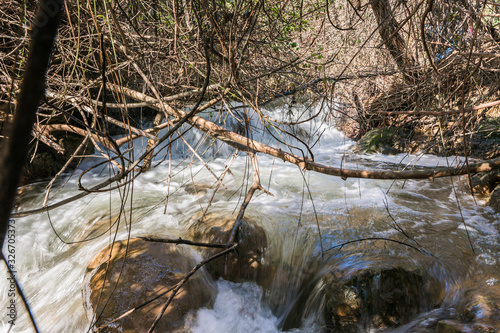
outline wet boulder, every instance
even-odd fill
[[[267,239],[264,229],[248,218],[243,218],[238,228],[236,235],[236,240],[238,244],[236,251],[214,260],[207,264],[207,270],[216,278],[221,278],[234,282],[259,281],[263,273],[262,261],[265,250],[267,246]],[[230,239],[234,224],[235,218],[230,218],[214,214],[208,214],[201,218],[194,219],[189,229],[190,238],[195,241],[222,244],[226,244]],[[209,258],[222,250],[219,248],[203,248],[202,253],[205,258]]]
[[[500,181],[500,171],[494,170],[489,172],[476,174],[471,177],[473,192],[481,195],[490,195],[496,186]],[[465,181],[468,182],[468,177],[465,177]]]
[[[431,332],[442,333],[458,333],[481,332],[500,332],[500,289],[496,278],[487,279],[487,281],[484,276],[480,278],[467,279],[463,284],[457,284],[453,305],[455,307],[445,310],[435,324],[430,325],[435,329]],[[426,318],[425,322],[430,322]],[[423,325],[418,325],[419,328]]]
[[[127,241],[117,241],[97,254],[88,266],[84,281],[83,295],[84,303],[89,319],[93,318],[96,327],[109,323],[134,307],[143,306],[130,314],[106,327],[102,332],[146,332],[162,309],[170,293],[152,300],[176,285],[197,263],[196,253],[186,246],[172,244],[149,242],[137,238],[130,240],[127,247]],[[185,285],[178,292],[159,322],[156,331],[161,332],[174,332],[182,328],[187,314],[201,307],[208,307],[213,304],[216,292],[214,281],[202,270],[191,277]]]
[[[494,211],[498,213],[499,211],[500,213],[500,184],[498,184],[492,192],[486,204],[493,208]]]
[[[489,285],[475,288],[472,288],[467,291],[464,296],[466,303],[464,314],[465,323],[472,328],[474,332],[500,332],[500,285],[487,286]]]
[[[356,153],[362,153],[371,154],[375,153],[388,154],[396,154],[404,152],[407,148],[408,143],[411,136],[411,132],[407,130],[394,127],[385,127],[381,128],[376,128],[369,131],[359,140],[355,149]]]
[[[344,275],[340,272],[333,271],[323,278],[325,297],[325,318],[327,326],[331,331],[340,332],[354,332],[365,331],[369,329],[382,329],[400,326],[408,322],[419,313],[429,310],[439,305],[442,300],[442,286],[438,281],[418,272],[398,267],[388,267],[376,269],[364,269]]]

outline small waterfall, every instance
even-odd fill
[[[274,197],[258,192],[245,212],[266,231],[268,246],[264,255],[265,279],[237,284],[222,280],[217,281],[219,292],[214,309],[202,309],[186,320],[186,331],[223,332],[277,332],[285,329],[294,332],[320,332],[327,329],[331,319],[325,318],[326,294],[330,283],[344,281],[335,286],[345,298],[332,305],[337,310],[348,297],[354,299],[363,292],[375,294],[384,288],[384,281],[402,281],[396,267],[405,267],[410,281],[420,281],[418,275],[437,282],[440,306],[422,302],[421,313],[404,313],[413,319],[403,327],[421,327],[426,320],[434,323],[465,307],[461,301],[472,287],[467,281],[486,286],[500,280],[500,252],[498,216],[489,209],[476,204],[473,199],[458,186],[457,180],[443,179],[415,181],[398,181],[342,179],[309,172],[304,174],[295,166],[259,154],[261,183]],[[185,237],[191,218],[205,209],[214,191],[216,180],[210,172],[193,157],[189,149],[178,139],[172,145],[172,156],[166,156],[166,148],[157,150],[152,170],[140,176],[131,188],[111,193],[94,194],[47,213],[16,219],[16,242],[17,273],[42,332],[84,332],[89,324],[83,309],[81,291],[86,266],[114,237],[105,230],[118,228],[117,240],[132,236]],[[351,151],[354,144],[334,128],[331,118],[335,106],[318,103],[307,105],[287,105],[263,110],[262,116],[250,110],[249,115],[253,139],[301,155],[310,155],[300,141],[310,144],[315,160],[325,164],[352,168],[393,169],[407,164],[428,167],[447,165],[447,159],[430,155],[408,156],[403,154],[391,156],[378,155],[356,156]],[[247,158],[240,153],[211,202],[211,211],[229,216],[239,207],[247,185]],[[234,149],[191,128],[183,137],[197,150],[213,172],[218,175],[224,170]],[[242,134],[247,134],[241,109],[236,108],[230,116],[216,108],[200,115]],[[19,207],[21,211],[39,207],[43,201],[45,183],[31,185]],[[89,158],[73,178],[69,176],[58,184],[58,200],[78,193],[78,173],[96,161]],[[316,116],[311,122],[302,124],[293,130],[283,125],[291,134],[281,134],[266,122],[265,116],[285,122],[304,120]],[[103,167],[86,174],[82,181],[87,185],[104,180],[110,169]],[[27,318],[18,302],[19,314],[15,332],[31,331]],[[0,303],[9,303],[7,280],[0,280]],[[136,140],[130,154],[136,157],[147,144],[146,140]],[[104,232],[103,236],[82,243],[64,244],[54,233],[55,229],[66,242],[76,242]],[[460,206],[467,225],[467,231],[458,210],[454,190],[459,190]],[[372,320],[358,326],[367,331],[373,330]],[[5,317],[0,317],[0,332],[8,327]],[[477,252],[470,250],[467,232],[471,237]],[[178,132],[184,133],[190,126],[184,125]],[[380,238],[389,238],[398,242],[386,242]],[[287,148],[283,142],[299,148]],[[201,190],[193,191],[193,183]]]

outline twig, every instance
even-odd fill
[[[232,245],[224,244],[209,243],[203,242],[199,242],[183,239],[179,237],[178,239],[168,239],[164,238],[148,237],[137,237],[145,241],[154,242],[166,243],[181,244],[185,244],[189,245],[205,247],[214,248],[227,248],[231,246]]]
[[[267,194],[272,196],[272,194],[263,188],[260,182],[259,168],[257,159],[255,153],[251,152],[247,152],[252,164],[253,182],[245,197],[245,198],[241,206],[234,224],[232,230],[230,237],[228,241],[228,245],[236,241],[236,237],[238,228],[244,215],[246,208],[250,202],[256,190],[261,190]]]
[[[431,53],[428,46],[425,35],[425,21],[427,17],[427,16],[431,11],[433,6],[434,0],[428,0],[428,3],[422,16],[420,24],[420,28],[422,43],[426,54],[431,65],[436,73],[439,74],[438,68],[436,66],[432,58]]]
[[[239,244],[233,244],[232,246],[199,263],[187,274],[184,277],[180,282],[178,282],[169,298],[151,326],[148,331],[148,333],[152,333],[158,323],[161,319],[168,306],[169,306],[175,296],[180,289],[188,280],[194,273],[202,267],[209,262],[222,256],[236,249]]]

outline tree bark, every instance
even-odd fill
[[[144,160],[142,168],[143,168],[143,172],[145,171],[149,171],[151,168],[152,160],[154,156],[154,151],[152,148],[154,145],[156,140],[150,139],[148,141],[147,148],[146,148],[148,151],[151,150]],[[153,127],[157,127],[161,122],[164,117],[163,113],[159,112],[158,112],[154,120]],[[156,136],[160,130],[158,129],[159,130],[154,130],[151,134]]]
[[[13,121],[7,133],[8,141],[4,146],[0,154],[0,247],[1,250],[7,232],[10,215],[15,201],[17,187],[26,159],[32,128],[36,118],[36,113],[39,102],[44,92],[46,73],[48,69],[53,46],[58,28],[61,9],[63,5],[63,0],[41,0],[32,31],[32,42],[20,92],[17,99],[17,106]]]
[[[410,80],[415,76],[411,72],[416,63],[412,56],[407,51],[407,44],[398,31],[399,24],[394,17],[389,0],[374,0],[370,2],[379,27],[379,33],[384,43],[398,67],[403,74],[406,81]]]
[[[469,164],[468,168],[463,165],[452,167],[442,167],[417,170],[407,170],[397,171],[346,169],[342,167],[334,167],[321,164],[306,158],[304,158],[264,144],[233,132],[227,130],[213,123],[198,116],[194,115],[187,120],[191,125],[215,138],[228,144],[242,151],[249,151],[257,153],[263,153],[297,165],[303,170],[308,170],[339,177],[344,179],[351,178],[388,179],[428,179],[451,176],[463,175],[468,173],[485,172],[500,168],[500,158]],[[109,88],[122,93],[139,100],[152,103],[155,99],[147,95],[131,89],[108,83]],[[186,116],[186,112],[174,108],[167,104],[163,103],[163,105],[155,104],[151,106],[159,110],[165,109],[168,114],[172,116],[181,118]]]

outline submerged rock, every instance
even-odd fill
[[[259,281],[263,272],[262,265],[263,254],[267,246],[267,240],[265,232],[259,225],[247,218],[243,218],[237,232],[236,239],[238,243],[237,251],[216,259],[207,264],[207,269],[216,278],[222,277],[223,279],[235,282],[255,281]],[[204,217],[194,221],[189,230],[190,238],[195,241],[225,244],[229,241],[234,224],[235,218],[230,218],[224,217],[214,214],[209,214]],[[219,248],[204,248],[202,251],[204,257],[209,258],[222,250]]]
[[[88,266],[84,281],[83,298],[85,307],[90,318],[94,317],[96,328],[117,318],[126,312],[151,300],[177,284],[197,263],[193,255],[194,251],[183,245],[149,242],[137,238],[130,240],[127,250],[127,241],[118,241],[102,250],[91,262]],[[177,294],[159,322],[156,331],[161,332],[171,332],[182,328],[186,314],[193,310],[213,304],[215,297],[215,284],[203,270],[193,275]],[[170,294],[169,293],[144,306],[109,326],[100,332],[143,332],[147,331],[163,307]]]
[[[204,196],[208,194],[206,193],[211,189],[212,185],[211,184],[201,183],[196,183],[192,182],[194,183],[189,183],[185,186],[183,187],[185,192],[186,191],[189,195],[190,194],[194,195],[200,198]]]
[[[436,332],[437,333],[457,333],[468,332],[472,332],[469,327],[463,323],[457,320],[442,320],[437,323]]]
[[[475,278],[465,281],[465,283],[456,285],[456,289],[454,293],[454,301],[450,304],[454,307],[436,309],[419,318],[406,328],[405,332],[467,333],[474,332],[500,332],[500,289],[498,286],[496,278],[489,279],[485,281],[485,276],[479,279]],[[436,311],[433,315],[428,315]]]
[[[381,329],[399,326],[408,322],[420,312],[429,310],[439,305],[442,300],[442,288],[438,281],[417,272],[397,267],[393,268],[366,269],[343,276],[339,276],[338,272],[332,272],[323,279],[325,296],[325,318],[327,326],[333,332],[355,332],[364,331],[371,328]]]
[[[476,332],[500,332],[500,289],[498,285],[492,286],[483,286],[470,289],[465,293],[464,297],[466,301],[466,305],[464,313],[464,322]]]

